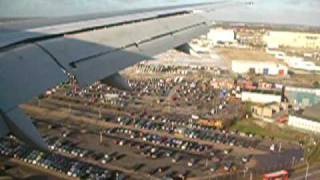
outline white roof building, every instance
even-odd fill
[[[320,133],[320,104],[318,104],[311,107],[305,109],[303,113],[300,115],[291,115],[289,116],[288,125],[293,127],[308,131],[310,131],[316,133]]]
[[[297,32],[276,31],[270,31],[265,34],[263,38],[264,42],[266,43],[268,47],[275,48],[282,46],[287,47],[302,48],[306,48],[319,49],[320,47],[320,34],[311,33]]]
[[[320,66],[318,66],[313,62],[309,61],[305,61],[304,58],[300,57],[286,57],[284,60],[285,63],[289,65],[288,66],[295,69],[299,69],[309,71],[320,71]]]
[[[247,91],[242,91],[241,96],[241,101],[244,102],[250,102],[264,104],[268,103],[272,103],[276,102],[277,103],[281,103],[282,96],[280,95],[282,94],[276,93],[261,92]]]
[[[215,29],[211,29],[207,35],[208,40],[211,44],[215,45],[219,43],[231,43],[235,42],[235,32],[231,29],[226,29],[219,28]]]
[[[264,61],[244,60],[233,60],[232,63],[232,70],[234,73],[243,74],[250,73],[268,75],[280,75],[284,76],[288,74],[288,67],[283,64],[279,63],[281,62],[268,61]]]
[[[311,119],[303,117],[293,116],[295,115],[290,115],[288,121],[288,125],[293,127],[308,131],[311,131],[315,133],[320,133],[320,123],[319,121],[315,121]]]

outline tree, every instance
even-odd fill
[[[320,88],[320,84],[319,81],[314,81],[313,83],[313,87],[316,88]]]

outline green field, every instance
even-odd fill
[[[259,136],[262,137],[262,136],[267,137],[272,137],[277,139],[281,139],[291,141],[303,140],[306,134],[304,133],[293,130],[286,127],[279,127],[270,123],[265,123],[259,120],[251,119],[245,119],[243,120],[238,121],[229,128],[232,130],[237,130],[241,132],[247,133],[251,133]]]

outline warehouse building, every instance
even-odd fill
[[[311,107],[307,108],[306,108],[302,114],[297,114],[291,115],[289,116],[288,125],[293,127],[308,131],[310,131],[316,133],[320,133],[320,104],[318,104]]]
[[[269,47],[286,47],[303,48],[320,49],[320,34],[307,33],[297,32],[276,31],[271,31],[269,32],[268,32],[264,35],[263,40],[267,45]]]
[[[230,44],[234,43],[236,38],[235,33],[232,29],[226,29],[219,28],[215,29],[211,29],[207,35],[207,38],[210,44],[214,46],[218,45],[219,44]]]
[[[317,66],[314,62],[310,61],[305,61],[304,58],[300,57],[285,57],[284,60],[285,63],[289,65],[288,66],[292,68],[297,69],[308,71],[320,71],[320,66]]]
[[[306,107],[315,105],[319,103],[320,103],[320,89],[307,88],[295,87],[287,86],[285,89],[285,94],[289,101],[293,106],[293,107],[297,109],[302,108],[306,108]]]
[[[280,104],[282,100],[282,94],[280,91],[262,90],[245,90],[241,92],[241,100],[244,102],[249,102],[265,104],[268,103],[272,103],[276,102],[276,103]]]
[[[288,74],[288,67],[285,65],[281,63],[272,61],[262,61],[244,60],[233,60],[232,63],[232,71],[235,73],[242,74],[251,73],[255,74],[272,75],[279,75],[284,76]]]

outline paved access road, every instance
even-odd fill
[[[318,166],[311,167],[309,171],[308,180],[319,180],[320,178],[320,165],[316,165]],[[295,180],[305,180],[305,171],[301,171],[303,172],[295,173],[290,177],[290,179]]]

